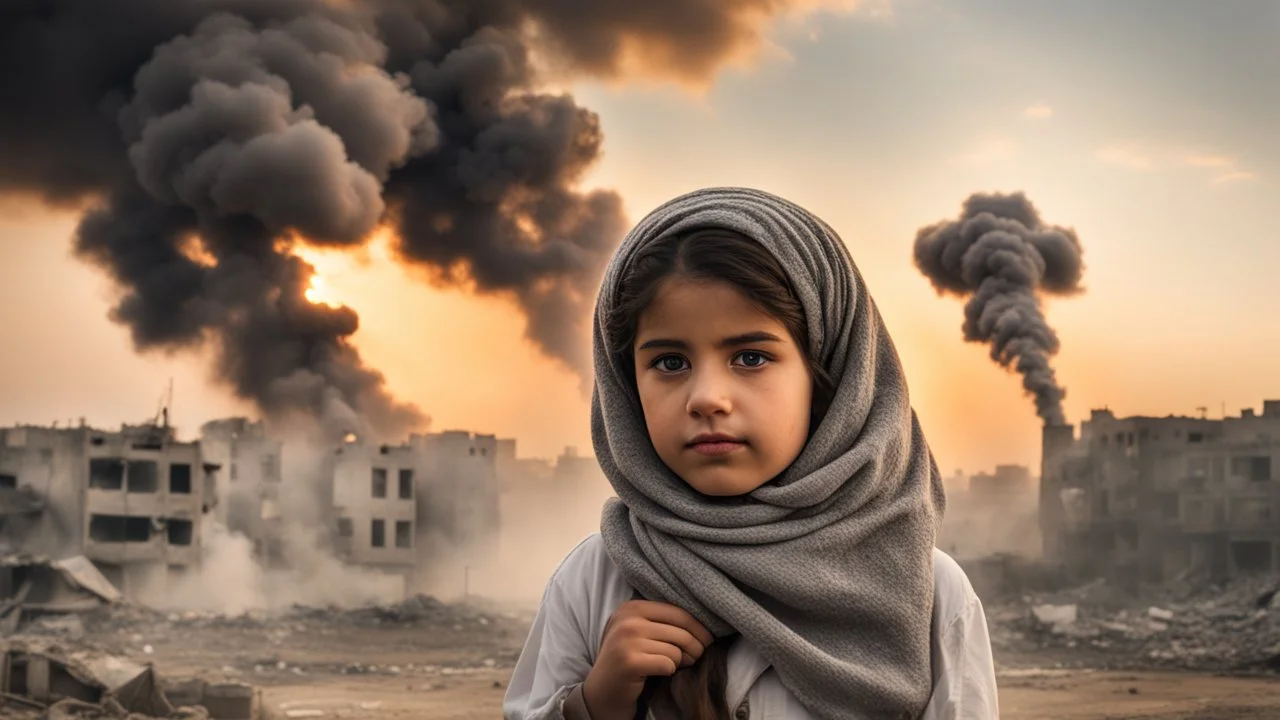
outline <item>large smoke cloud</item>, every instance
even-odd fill
[[[419,410],[391,398],[380,374],[364,365],[349,341],[359,322],[353,310],[312,304],[305,297],[314,270],[294,253],[298,241],[339,248],[362,244],[380,224],[394,228],[399,258],[425,266],[438,282],[512,297],[527,315],[529,339],[585,376],[585,324],[601,268],[626,226],[619,197],[611,191],[582,191],[579,180],[600,155],[602,135],[597,116],[566,95],[542,92],[533,65],[609,77],[637,68],[681,79],[707,78],[722,65],[759,45],[762,25],[772,14],[822,0],[595,0],[83,0],[5,0],[0,15],[0,191],[32,192],[50,202],[90,203],[76,236],[76,252],[110,272],[123,292],[111,315],[129,328],[139,350],[215,344],[221,377],[272,417],[296,414],[324,418],[329,429],[397,436],[425,421]]]
[[[1023,386],[1035,399],[1037,413],[1046,424],[1064,424],[1062,401],[1065,391],[1057,380],[1049,359],[1059,350],[1059,339],[1044,317],[1039,294],[1071,294],[1080,292],[1083,269],[1081,246],[1073,229],[1044,225],[1032,203],[1021,193],[1008,195],[973,194],[965,201],[959,220],[944,221],[918,230],[914,248],[915,264],[939,292],[967,298],[963,330],[966,341],[990,343],[992,359],[1004,367],[1013,368],[1023,376]]]

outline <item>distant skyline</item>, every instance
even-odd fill
[[[962,302],[938,296],[911,263],[911,244],[919,227],[954,217],[971,192],[1025,192],[1047,223],[1074,227],[1084,248],[1084,294],[1047,301],[1047,316],[1063,343],[1055,362],[1068,421],[1077,424],[1103,405],[1120,415],[1232,415],[1280,396],[1280,326],[1272,315],[1280,303],[1280,244],[1271,237],[1280,182],[1280,82],[1280,4],[1261,0],[1207,3],[1184,0],[1059,3],[1044,0],[894,1],[852,12],[828,10],[776,22],[770,48],[749,68],[726,68],[705,91],[639,81],[581,82],[570,87],[578,103],[600,114],[605,154],[586,182],[620,192],[631,223],[673,195],[706,185],[748,185],[779,193],[815,211],[840,232],[863,273],[902,356],[915,405],[943,474],[989,472],[998,464],[1038,464],[1040,425],[1018,379],[990,362],[986,348],[961,341]],[[365,258],[308,250],[324,282],[316,298],[349,304],[361,314],[355,344],[398,398],[416,403],[433,418],[430,430],[461,429],[517,438],[521,456],[554,456],[569,444],[589,453],[588,404],[577,377],[524,341],[524,321],[507,300],[432,287],[386,259],[386,242],[375,242]],[[174,423],[190,435],[208,418],[256,412],[210,381],[206,359],[193,352],[138,356],[130,348],[128,332],[108,319],[113,289],[103,273],[69,255],[77,215],[12,196],[0,200],[0,296],[6,352],[0,358],[0,423],[46,423],[80,418],[102,427],[151,418],[171,376],[175,384]]]

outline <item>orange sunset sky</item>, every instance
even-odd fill
[[[1063,344],[1055,363],[1069,421],[1077,423],[1093,408],[1107,406],[1119,414],[1233,414],[1280,395],[1280,244],[1274,238],[1280,171],[1280,42],[1280,4],[1261,2],[943,2],[904,0],[851,10],[829,9],[778,19],[768,28],[768,46],[748,65],[724,68],[708,87],[695,89],[635,80],[577,82],[566,89],[601,117],[605,151],[586,183],[619,191],[631,222],[671,196],[709,184],[749,185],[776,192],[809,207],[840,231],[865,277],[902,355],[917,410],[943,473],[989,471],[995,464],[1039,461],[1039,421],[1017,378],[991,363],[984,347],[963,342],[961,300],[939,297],[910,261],[916,229],[956,215],[970,193],[1024,191],[1048,223],[1074,227],[1084,248],[1084,295],[1047,300],[1047,315]],[[589,450],[588,403],[576,377],[524,340],[524,320],[509,300],[430,286],[390,260],[386,242],[375,240],[365,254],[305,251],[321,277],[315,298],[355,308],[362,324],[353,342],[398,398],[416,403],[432,418],[432,430],[463,429],[517,438],[522,456],[551,456],[570,445]],[[150,418],[171,377],[174,383],[173,421],[190,437],[207,418],[255,412],[211,379],[206,357],[198,351],[137,355],[125,329],[107,319],[114,289],[102,272],[70,255],[76,212],[45,207],[28,197],[0,197],[0,423],[47,423],[83,417],[96,426]]]

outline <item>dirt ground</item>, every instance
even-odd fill
[[[1280,685],[1274,680],[1152,673],[1073,673],[1061,676],[1001,678],[1001,717],[1011,720],[1091,720],[1141,718],[1168,720],[1200,720],[1235,719],[1280,720]],[[494,685],[506,679],[507,672],[494,670],[428,691],[385,679],[327,682],[317,685],[284,685],[264,689],[265,705],[278,711],[293,708],[313,708],[327,711],[326,717],[372,717],[402,720],[417,718],[473,720],[500,718],[503,690]],[[362,705],[376,710],[360,711]]]
[[[92,629],[85,640],[105,651],[122,654],[141,662],[153,662],[164,676],[240,680],[257,686],[264,717],[369,718],[376,720],[499,719],[503,692],[524,636],[527,619],[494,615],[461,623],[329,620],[323,617],[257,621],[233,619],[188,622],[130,623]],[[1219,676],[1187,673],[1035,669],[1019,657],[1016,666],[999,671],[1001,716],[1010,720],[1155,718],[1173,720],[1231,718],[1280,719],[1280,678]]]

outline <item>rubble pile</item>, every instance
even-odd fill
[[[299,632],[318,625],[347,625],[360,627],[383,625],[409,624],[466,630],[501,627],[513,624],[523,627],[529,620],[518,613],[499,611],[472,603],[446,603],[428,595],[416,595],[398,603],[386,605],[371,605],[354,608],[294,606],[279,612],[250,611],[234,615],[206,612],[166,613],[133,603],[118,603],[96,609],[83,615],[82,623],[93,631],[144,628],[151,631],[161,628],[287,629]]]
[[[151,665],[140,665],[124,658],[82,648],[71,648],[47,639],[25,637],[7,640],[0,655],[6,672],[0,675],[0,718],[70,720],[76,719],[165,720],[249,720],[255,716],[253,687],[238,683],[209,684],[199,680],[189,680],[179,683],[165,683]]]
[[[429,595],[418,594],[398,603],[389,605],[372,605],[354,609],[310,608],[295,606],[288,616],[295,619],[320,619],[331,622],[341,622],[357,625],[404,624],[417,624],[447,626],[492,625],[496,618],[472,605],[464,603],[447,604]]]
[[[1028,595],[1016,601],[997,601],[987,609],[993,644],[998,648],[1034,645],[1040,648],[1093,649],[1106,656],[1103,665],[1114,667],[1140,667],[1149,666],[1216,671],[1280,671],[1280,578],[1259,577],[1240,580],[1225,586],[1201,587],[1180,584],[1126,593],[1100,580],[1066,591]]]

